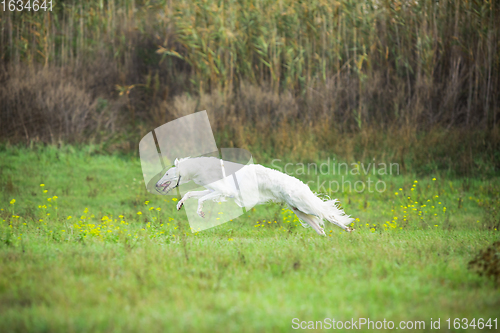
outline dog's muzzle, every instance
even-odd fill
[[[166,182],[156,184],[156,186],[155,187],[157,192],[161,194],[166,194],[174,187],[170,188],[172,183],[171,181],[164,181]]]
[[[167,194],[169,191],[178,186],[181,178],[180,175],[175,186],[170,186],[172,183],[172,181],[166,181],[162,183],[158,184],[157,182],[156,186],[156,190],[160,193],[163,194]]]

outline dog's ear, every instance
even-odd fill
[[[178,167],[179,163],[179,160],[176,158],[174,162],[175,167]]]

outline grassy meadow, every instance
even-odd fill
[[[146,331],[150,332],[179,331],[291,331],[294,317],[306,321],[369,318],[374,321],[425,321],[427,332],[430,320],[440,318],[443,331],[447,318],[496,318],[500,304],[500,293],[493,281],[468,268],[468,262],[498,237],[498,179],[456,179],[438,174],[418,176],[408,174],[377,176],[388,185],[386,191],[331,193],[354,218],[356,232],[348,234],[331,225],[326,225],[327,237],[320,237],[311,229],[303,228],[290,211],[277,204],[259,206],[233,221],[199,233],[191,233],[184,210],[175,211],[176,196],[154,196],[144,190],[138,156],[101,154],[95,146],[36,146],[29,148],[3,145],[0,150],[0,329],[11,332]],[[346,178],[354,182],[362,177],[350,174]],[[337,176],[319,175],[322,181]]]

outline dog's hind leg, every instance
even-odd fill
[[[345,225],[339,222],[338,222],[336,217],[335,217],[332,216],[324,218],[333,224],[339,227],[348,232],[351,232],[355,230],[356,229],[354,229],[348,225]]]
[[[298,210],[294,210],[295,214],[302,220],[312,227],[319,235],[323,235],[326,236],[326,235],[322,227],[320,226],[321,220],[317,217],[316,216],[304,213]]]

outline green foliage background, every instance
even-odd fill
[[[496,318],[500,302],[496,281],[476,273],[468,264],[479,251],[498,239],[500,194],[499,171],[500,6],[497,1],[380,1],[160,0],[54,1],[52,12],[0,12],[0,329],[11,332],[206,331],[290,331],[293,317],[305,320],[368,318],[375,320],[424,320],[428,331],[430,319],[440,318],[443,330],[447,318]],[[155,197],[144,190],[136,145],[147,132],[174,119],[206,108],[219,147],[247,148],[259,164],[322,163],[331,158],[350,163],[399,163],[401,174],[375,176],[387,184],[387,191],[322,193],[338,198],[346,212],[356,218],[354,233],[348,234],[327,224],[324,239],[303,228],[291,212],[281,205],[261,205],[236,220],[200,233],[190,233],[185,213],[175,211],[175,197]],[[305,182],[341,181],[335,175],[295,175]],[[349,182],[366,181],[367,175],[344,175]],[[492,265],[484,271],[498,271]]]

